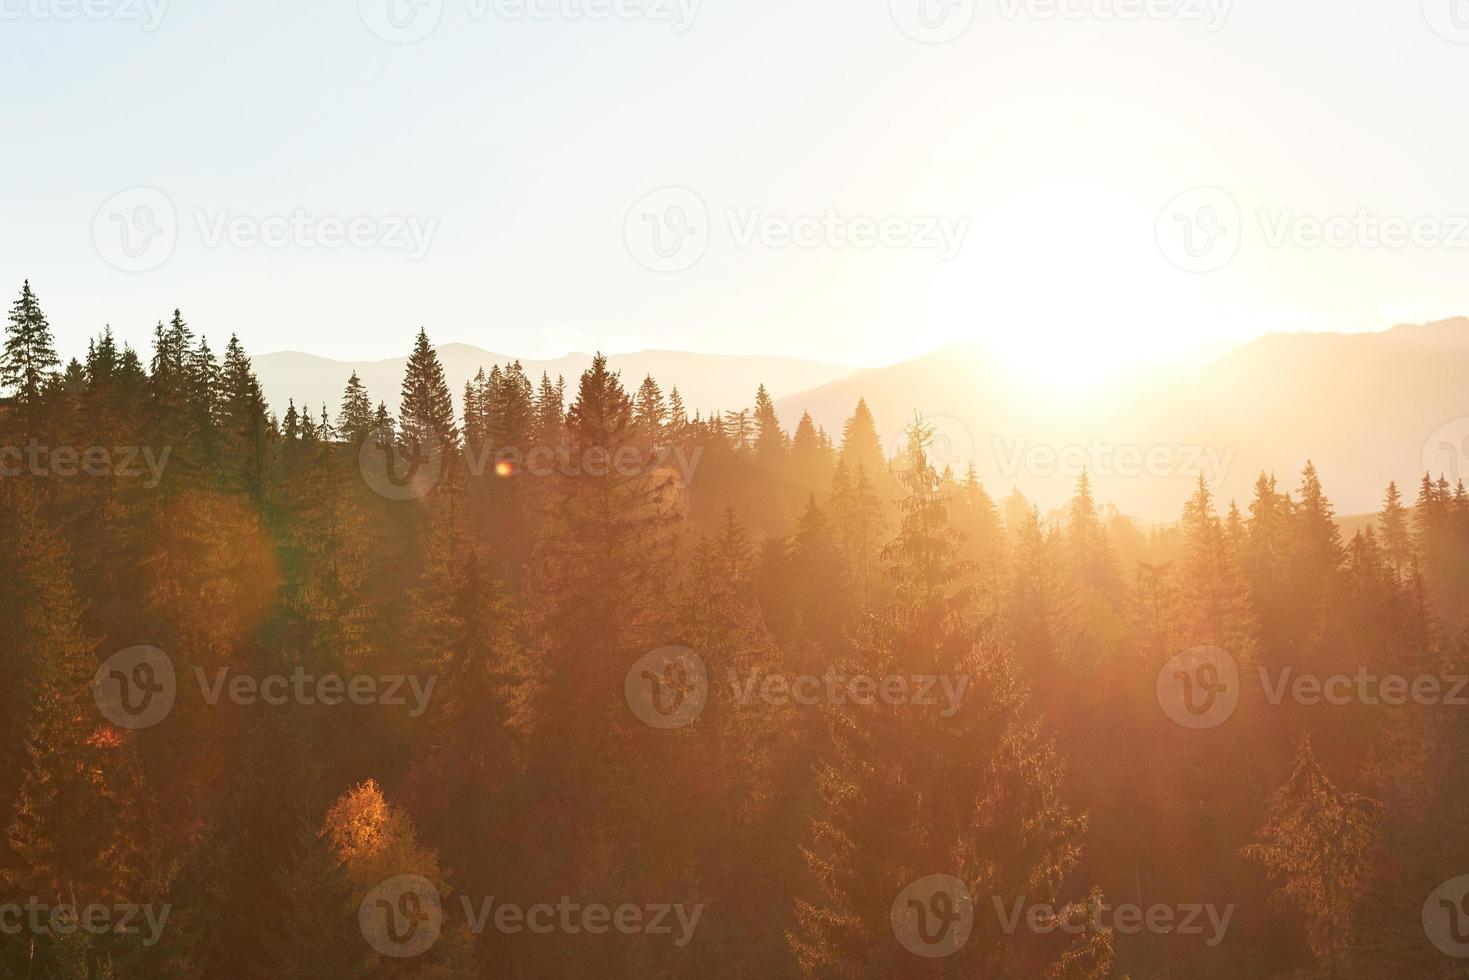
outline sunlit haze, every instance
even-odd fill
[[[1178,3],[1176,16],[1124,20],[1113,3],[978,3],[969,29],[940,45],[915,41],[908,4],[756,1],[654,4],[644,19],[513,16],[516,4],[428,3],[438,27],[411,44],[383,40],[384,4],[170,3],[140,20],[37,17],[44,0],[5,0],[0,65],[3,172],[13,192],[0,197],[0,267],[31,278],[69,355],[106,323],[139,348],[176,305],[211,341],[238,330],[255,351],[300,350],[346,359],[397,356],[420,324],[435,338],[529,358],[600,348],[786,354],[863,365],[891,363],[958,341],[976,341],[1021,374],[1069,388],[1121,369],[1203,359],[1264,331],[1376,330],[1469,310],[1468,231],[1451,227],[1468,209],[1469,131],[1459,124],[1467,47],[1450,42],[1433,2]],[[1220,187],[1238,204],[1237,257],[1198,273],[1171,263],[1157,235],[1173,196],[1197,187]],[[627,243],[631,209],[652,192],[689,188],[708,207],[707,249],[690,268],[651,271]],[[115,195],[141,186],[161,190],[177,213],[177,246],[156,267],[124,272],[98,250],[94,225]],[[965,231],[956,248],[873,245],[818,234],[808,248],[745,237],[760,222],[828,216],[899,220],[919,240],[925,219],[948,218]],[[367,247],[237,240],[225,226],[300,214],[309,219],[419,220],[422,241],[381,228]],[[1446,241],[1377,247],[1359,235],[1336,246],[1272,237],[1291,214],[1325,222],[1364,211],[1375,217],[1436,220]],[[124,229],[101,216],[104,236]]]

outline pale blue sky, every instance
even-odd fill
[[[1046,357],[1062,375],[1114,363],[1128,349],[1181,357],[1270,329],[1363,329],[1469,311],[1469,229],[1459,247],[1271,246],[1267,232],[1283,215],[1429,217],[1452,239],[1455,217],[1469,214],[1469,128],[1464,127],[1469,51],[1429,27],[1469,41],[1469,0],[1235,0],[1218,29],[1179,15],[1131,22],[1102,18],[1119,0],[1062,0],[1081,19],[1045,19],[1045,0],[977,0],[972,26],[947,44],[920,44],[899,28],[888,0],[701,0],[686,30],[664,20],[509,20],[467,0],[444,0],[438,28],[417,43],[388,44],[365,26],[389,0],[171,1],[154,31],[127,16],[159,0],[90,0],[106,17],[68,16],[67,0],[0,0],[0,287],[31,278],[69,355],[106,322],[141,348],[154,322],[176,306],[218,346],[236,330],[253,353],[292,348],[349,359],[400,355],[421,323],[438,342],[462,341],[525,357],[593,347],[779,353],[881,364],[964,338],[985,341],[1034,368]],[[967,232],[954,258],[926,248],[739,245],[740,228],[752,215],[782,222],[830,210],[843,218],[964,219]],[[400,248],[208,243],[212,222],[299,214],[310,220],[414,218],[433,230],[419,259]],[[1237,257],[1204,273],[1177,269],[1155,226],[1169,199],[1199,185],[1222,188],[1240,208]],[[649,193],[668,186],[692,189],[708,210],[707,248],[690,269],[650,272],[627,242],[628,209]],[[158,188],[175,211],[176,244],[166,259],[134,273],[109,265],[104,204],[133,187]],[[1459,2],[1464,30],[1448,17]]]

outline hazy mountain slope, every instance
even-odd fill
[[[651,372],[666,392],[677,385],[690,412],[749,406],[761,382],[777,397],[824,384],[848,374],[850,367],[791,358],[683,353],[670,351],[648,351],[610,356],[611,366],[622,373],[625,385],[633,389]],[[345,383],[355,369],[375,401],[382,400],[395,411],[407,357],[367,362],[344,362],[298,352],[281,352],[254,357],[253,363],[272,408],[283,413],[288,397],[309,404],[315,414],[324,401],[335,418]],[[457,403],[467,380],[482,366],[487,373],[494,364],[502,364],[514,358],[463,344],[449,344],[436,348]],[[563,375],[572,390],[581,372],[591,364],[591,354],[573,354],[551,361],[522,360],[523,369],[537,382],[544,370],[553,379]]]
[[[1425,465],[1425,444],[1446,424],[1469,416],[1469,319],[1459,318],[1431,324],[1401,326],[1374,334],[1297,334],[1264,336],[1201,368],[1131,378],[1073,401],[1024,390],[978,348],[956,347],[892,367],[866,371],[778,401],[788,425],[804,410],[835,432],[860,396],[866,398],[885,438],[891,440],[916,408],[933,417],[952,446],[956,464],[973,458],[990,491],[1003,496],[1015,484],[1045,509],[1064,502],[1081,465],[1089,465],[1100,499],[1147,520],[1172,520],[1202,471],[1226,506],[1232,497],[1245,507],[1257,473],[1270,470],[1292,488],[1307,455],[1314,460],[1338,509],[1344,513],[1374,511],[1388,479],[1413,484]],[[1437,469],[1450,469],[1450,453],[1435,449],[1428,460]],[[1457,443],[1469,434],[1468,422],[1448,432]],[[1046,451],[1068,454],[1069,465],[1054,464]]]

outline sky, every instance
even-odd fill
[[[652,348],[788,355],[866,365],[893,363],[962,340],[992,351],[1017,371],[1078,385],[1127,367],[1202,358],[1269,330],[1368,330],[1469,312],[1469,134],[1462,103],[1469,75],[1469,0],[801,0],[251,0],[0,0],[0,288],[30,279],[69,357],[106,324],[139,348],[174,307],[218,349],[236,331],[252,354],[293,349],[349,360],[401,356],[421,324],[437,343],[462,342],[521,357]]]

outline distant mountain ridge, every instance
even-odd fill
[[[1045,510],[1068,500],[1081,464],[1107,463],[1110,473],[1088,464],[1098,498],[1145,520],[1175,520],[1202,470],[1213,486],[1222,513],[1233,499],[1246,508],[1258,473],[1274,472],[1283,488],[1294,489],[1307,457],[1315,463],[1339,513],[1373,512],[1389,480],[1396,480],[1411,502],[1424,467],[1469,478],[1469,317],[1400,326],[1376,333],[1267,334],[1201,367],[1133,375],[1063,405],[1024,388],[980,348],[963,344],[891,367],[867,370],[776,401],[782,419],[790,422],[804,411],[835,432],[860,396],[865,398],[885,439],[894,445],[916,408],[934,419],[956,468],[972,460],[991,493],[1001,497],[1017,486]],[[1133,458],[1152,451],[1157,466]],[[1053,464],[1051,455],[1062,454],[1071,465]],[[1163,475],[1131,475],[1156,469]]]
[[[1469,430],[1469,317],[1423,324],[1403,324],[1375,333],[1271,333],[1244,344],[1203,366],[1135,374],[1063,403],[1026,386],[998,359],[976,344],[955,345],[907,362],[866,369],[794,358],[646,351],[608,356],[630,389],[651,373],[666,392],[677,385],[690,412],[748,408],[762,383],[772,395],[785,428],[793,430],[803,411],[837,437],[859,398],[865,398],[891,454],[897,452],[903,428],[919,410],[939,428],[942,461],[960,469],[970,462],[997,498],[1017,487],[1046,511],[1068,500],[1081,467],[1088,468],[1099,500],[1145,521],[1173,521],[1202,473],[1225,512],[1231,500],[1246,508],[1259,472],[1275,473],[1283,488],[1294,489],[1306,458],[1313,460],[1340,514],[1375,512],[1387,481],[1396,480],[1411,503],[1423,467],[1468,478]],[[288,398],[336,413],[346,379],[355,369],[374,400],[396,409],[406,357],[349,363],[295,351],[256,356],[254,365],[273,410],[283,411]],[[467,379],[513,358],[457,342],[437,348],[457,404]],[[520,360],[528,376],[564,377],[570,389],[593,356],[576,352],[553,360]]]

